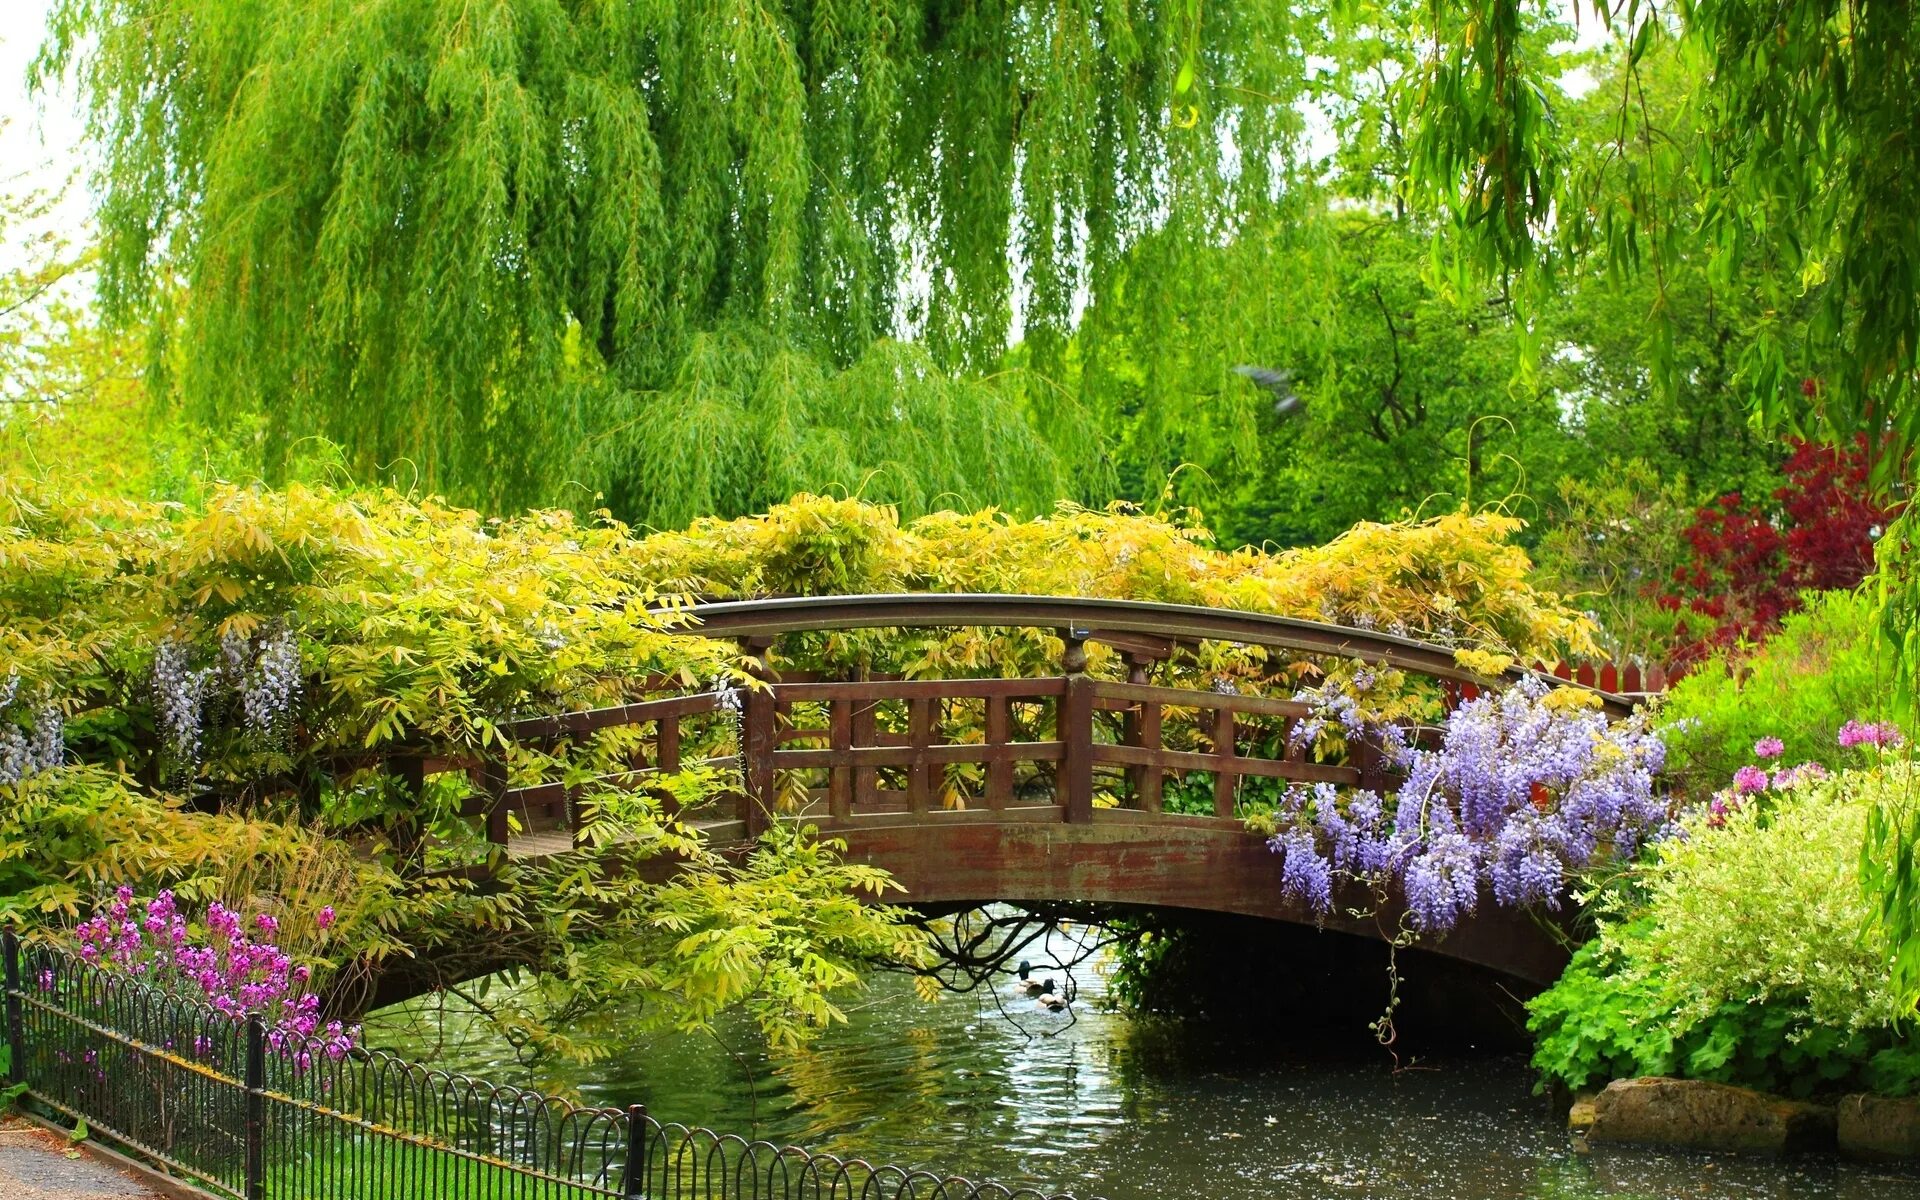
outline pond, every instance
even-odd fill
[[[1081,968],[1079,998],[1067,1017],[1041,1013],[1025,998],[951,995],[925,1004],[903,976],[879,975],[849,1009],[850,1021],[800,1053],[769,1053],[744,1023],[729,1023],[715,1039],[650,1035],[597,1064],[521,1066],[509,1044],[454,1016],[442,1022],[428,1000],[383,1011],[367,1023],[371,1043],[502,1083],[576,1091],[591,1104],[645,1103],[656,1117],[839,1153],[1122,1200],[1199,1196],[1228,1200],[1343,1197],[1526,1198],[1822,1198],[1908,1200],[1920,1193],[1920,1177],[1822,1159],[1771,1161],[1609,1149],[1584,1158],[1571,1152],[1564,1127],[1533,1087],[1523,1056],[1455,1057],[1400,1064],[1371,1043],[1312,1055],[1266,1048],[1259,1029],[1203,1029],[1103,1012],[1100,972]]]

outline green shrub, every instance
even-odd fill
[[[1661,720],[1669,748],[1669,771],[1686,788],[1704,793],[1725,785],[1737,768],[1752,761],[1754,743],[1761,737],[1776,736],[1786,745],[1782,763],[1795,764],[1808,760],[1833,762],[1836,732],[1848,719],[1893,720],[1899,716],[1890,702],[1892,665],[1872,619],[1873,601],[1852,592],[1808,593],[1805,609],[1786,618],[1780,631],[1745,660],[1716,656],[1693,670],[1670,690]]]
[[[995,510],[936,513],[902,525],[893,509],[856,500],[800,495],[755,517],[699,520],[686,530],[656,533],[623,548],[625,573],[661,592],[689,592],[712,598],[912,592],[1018,593],[1115,598],[1191,604],[1382,628],[1452,645],[1537,657],[1593,654],[1593,623],[1556,593],[1537,587],[1528,555],[1512,541],[1525,523],[1499,514],[1459,512],[1388,524],[1362,523],[1327,545],[1272,554],[1249,548],[1229,553],[1210,548],[1210,534],[1188,522],[1118,504],[1101,511],[1064,504],[1051,514],[1023,522]]]
[[[1637,655],[1662,655],[1673,643],[1684,615],[1658,602],[1675,569],[1687,562],[1689,550],[1681,535],[1697,509],[1686,478],[1668,479],[1640,458],[1624,462],[1610,461],[1605,470],[1590,478],[1563,478],[1549,501],[1535,556],[1539,582],[1591,610],[1598,626],[1596,638],[1604,652],[1617,660]]]
[[[1633,1074],[1663,1074],[1714,1080],[1800,1095],[1858,1087],[1900,1095],[1920,1087],[1920,1053],[1905,1022],[1911,1013],[1888,984],[1888,946],[1859,883],[1859,855],[1872,806],[1915,784],[1912,767],[1898,763],[1848,772],[1788,792],[1762,818],[1759,805],[1732,811],[1718,829],[1697,818],[1642,871],[1643,907],[1603,923],[1599,936],[1580,951],[1559,982],[1532,1002],[1530,1026],[1538,1041],[1534,1064],[1547,1078],[1578,1088]]]
[[[59,922],[83,915],[118,883],[285,915],[334,906],[339,962],[315,963],[318,981],[365,1000],[370,967],[403,958],[429,982],[504,965],[539,969],[560,1018],[505,1016],[531,1044],[564,1047],[579,1011],[612,995],[649,997],[654,1018],[697,1029],[725,1006],[741,1004],[773,1040],[791,1042],[839,1015],[826,995],[854,984],[858,964],[875,956],[913,962],[920,942],[895,909],[854,901],[887,889],[883,873],[839,860],[830,843],[784,828],[743,858],[719,855],[683,817],[729,786],[714,770],[699,767],[625,788],[636,731],[622,728],[554,746],[506,745],[508,782],[563,778],[574,784],[586,846],[538,865],[511,863],[479,885],[465,876],[494,852],[459,813],[474,784],[465,770],[437,772],[417,795],[402,769],[415,755],[458,764],[502,749],[501,721],[520,715],[595,707],[738,675],[738,647],[690,635],[648,605],[655,596],[631,568],[638,541],[617,523],[553,510],[500,519],[390,492],[214,486],[192,507],[105,498],[59,484],[0,474],[0,923]],[[668,853],[680,860],[673,880],[657,885],[629,867],[639,858]],[[717,719],[685,743],[691,761],[734,734]],[[817,569],[816,543],[796,536],[788,573]]]

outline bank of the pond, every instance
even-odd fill
[[[1006,1180],[1028,1180],[1122,1200],[1205,1195],[1223,1200],[1388,1196],[1486,1200],[1691,1197],[1718,1198],[1892,1200],[1920,1195],[1920,1176],[1817,1158],[1779,1162],[1614,1149],[1585,1158],[1573,1154],[1560,1114],[1532,1092],[1533,1078],[1522,1057],[1454,1057],[1413,1063],[1397,1073],[1384,1053],[1360,1045],[1316,1057],[1267,1049],[1269,1031],[1182,1029],[1098,1011],[1101,980],[1083,975],[1076,1023],[1034,1012],[1027,1001],[1004,1000],[1011,1022],[986,998],[953,998],[923,1005],[903,978],[879,977],[850,1020],[801,1054],[769,1054],[744,1024],[729,1027],[721,1040],[648,1037],[594,1066],[520,1066],[508,1044],[449,1020],[437,1045],[421,1004],[377,1014],[368,1027],[374,1042],[501,1082],[574,1089],[594,1104],[647,1103],[657,1116],[816,1148]]]

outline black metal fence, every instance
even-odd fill
[[[46,945],[24,945],[10,932],[0,935],[10,1072],[31,1098],[216,1194],[242,1200],[634,1200],[1073,1200],[1069,1197],[849,1159],[654,1120],[642,1107],[596,1110],[514,1087],[499,1087],[362,1048],[329,1055],[324,1043],[269,1030],[258,1016],[241,1021]]]

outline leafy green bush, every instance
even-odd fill
[[[1664,656],[1683,617],[1660,603],[1660,593],[1688,553],[1681,535],[1695,509],[1687,479],[1666,479],[1645,461],[1635,459],[1625,462],[1613,461],[1597,476],[1562,479],[1548,504],[1544,527],[1534,554],[1540,580],[1588,608],[1599,626],[1596,638],[1604,652],[1617,660],[1639,655]]]
[[[1890,701],[1892,668],[1886,644],[1873,625],[1873,601],[1852,592],[1808,593],[1804,610],[1786,617],[1780,632],[1766,641],[1751,657],[1736,660],[1723,655],[1708,660],[1673,685],[1662,713],[1663,732],[1669,745],[1669,772],[1690,789],[1710,790],[1724,785],[1738,767],[1751,761],[1754,742],[1765,736],[1779,737],[1784,744],[1783,763],[1832,760],[1837,730],[1848,720],[1891,720],[1899,717]]]
[[[1204,528],[1120,504],[1100,511],[1065,504],[1045,517],[1022,521],[995,510],[936,513],[902,525],[893,509],[859,501],[800,495],[755,517],[697,521],[687,530],[650,535],[632,549],[629,572],[661,591],[688,591],[715,598],[912,591],[1037,594],[1118,598],[1202,605],[1385,628],[1453,645],[1542,657],[1593,653],[1592,621],[1531,580],[1532,562],[1512,540],[1524,523],[1498,514],[1458,512],[1427,520],[1361,524],[1325,546],[1270,553],[1249,548],[1229,553],[1213,549]]]
[[[1795,787],[1762,817],[1758,805],[1730,812],[1719,829],[1696,818],[1682,837],[1668,840],[1641,876],[1642,908],[1618,912],[1578,954],[1558,984],[1532,1001],[1530,1026],[1538,1040],[1534,1063],[1547,1078],[1578,1088],[1637,1074],[1664,1074],[1721,1081],[1800,1095],[1860,1086],[1895,1095],[1920,1090],[1920,1047],[1910,1037],[1912,1011],[1888,985],[1888,946],[1859,883],[1860,850],[1870,810],[1917,782],[1911,765],[1890,763]]]
[[[324,906],[332,909],[333,941],[349,943],[360,957],[371,960],[405,950],[391,937],[402,910],[411,905],[416,920],[456,895],[449,891],[409,899],[401,877],[380,862],[357,855],[347,842],[277,820],[192,811],[171,798],[143,793],[129,778],[83,763],[34,772],[0,786],[0,924],[29,919],[74,919],[84,915],[91,901],[123,883],[150,890],[168,886],[189,900],[226,899],[268,907],[288,932],[313,927],[312,915]],[[308,948],[286,941],[282,947],[298,954]]]
[[[892,908],[854,902],[890,886],[882,872],[840,862],[830,843],[785,829],[739,860],[716,853],[661,798],[669,790],[681,815],[723,791],[728,781],[695,768],[632,791],[607,778],[630,762],[633,730],[612,730],[552,748],[505,746],[509,780],[574,779],[590,845],[543,865],[505,864],[478,888],[460,872],[492,852],[458,813],[474,783],[464,770],[440,772],[417,794],[403,776],[413,755],[459,764],[502,749],[499,723],[518,715],[592,707],[739,677],[738,648],[686,633],[633,571],[635,539],[613,522],[548,511],[501,519],[391,492],[217,487],[191,506],[117,500],[33,479],[0,475],[0,922],[71,920],[118,883],[285,914],[333,906],[339,962],[314,962],[326,984],[357,985],[374,965],[413,969],[442,984],[505,966],[535,967],[560,1013],[620,991],[652,995],[657,1019],[697,1029],[721,1007],[743,1005],[775,1041],[794,1041],[837,1014],[827,994],[853,984],[858,963],[876,955],[912,961],[918,941]],[[662,853],[680,860],[674,880],[653,884],[629,868],[635,859]],[[728,722],[715,720],[693,738],[728,739]]]

